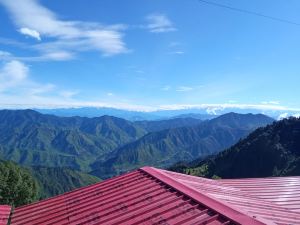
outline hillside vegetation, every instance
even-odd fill
[[[175,118],[168,120],[133,122],[110,116],[105,116],[93,118],[75,117],[60,117],[42,114],[32,110],[1,110],[0,115],[0,158],[14,161],[24,166],[68,168],[97,176],[103,179],[146,165],[160,167],[167,167],[179,161],[191,161],[199,157],[203,158],[219,152],[231,146],[257,128],[270,123],[274,120],[264,115],[228,113],[210,120],[203,121],[192,118]],[[58,184],[58,190],[67,190]],[[56,173],[49,170],[49,176]],[[52,191],[56,194],[61,191]],[[44,169],[39,172],[46,173]],[[75,174],[67,174],[71,176]]]
[[[186,118],[174,118],[166,120],[162,120],[148,121],[146,120],[142,121],[138,121],[134,123],[146,130],[146,131],[151,132],[155,132],[168,129],[182,127],[189,127],[198,125],[203,122],[202,120],[188,117]]]
[[[42,199],[54,196],[81,187],[100,182],[100,179],[96,177],[66,168],[57,168],[35,167],[23,167],[9,161],[0,160],[0,204],[6,204],[15,206],[19,206],[33,202],[39,199]]]
[[[96,162],[92,165],[93,170],[92,174],[100,176],[109,176],[147,165],[149,166],[166,167],[183,160],[190,161],[199,157],[203,158],[223,150],[229,147],[246,136],[255,129],[273,122],[271,118],[261,115],[229,113],[212,120],[203,122],[198,125],[194,126],[174,128],[150,133],[135,141],[121,147],[112,153],[112,157],[103,163],[102,161]]]
[[[34,178],[33,178],[28,170],[19,166],[14,163],[0,160],[0,204],[5,204],[14,206],[18,206],[30,203],[38,199],[38,186]]]
[[[244,178],[257,177],[280,176],[285,176],[300,175],[300,119],[290,118],[279,121],[265,127],[257,129],[246,138],[230,148],[220,153],[215,156],[200,162],[197,166],[190,166],[187,164],[178,164],[172,167],[171,170],[199,176],[211,177],[215,175],[224,178]]]
[[[39,197],[41,199],[50,197],[70,191],[80,187],[82,187],[99,182],[101,180],[97,177],[93,176],[66,168],[58,168],[36,167],[32,167],[30,170],[32,175],[36,180],[40,188],[39,193]]]
[[[143,129],[128,121],[114,117],[106,116],[95,118],[71,117],[66,118],[40,114],[32,110],[1,110],[0,114],[0,157],[7,160],[11,160],[23,165],[36,166],[59,167],[68,167],[81,170],[88,170],[89,166],[96,158],[103,159],[112,151],[116,148],[137,139],[147,133]]]

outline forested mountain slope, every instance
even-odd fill
[[[59,167],[69,167],[83,170],[87,170],[90,164],[97,158],[104,158],[113,150],[118,147],[135,140],[144,135],[146,131],[131,122],[116,117],[104,116],[96,118],[72,117],[59,117],[41,114],[32,110],[0,110],[0,156],[5,159],[14,161],[24,165],[29,165]]]
[[[77,188],[82,187],[99,182],[101,180],[97,177],[77,171],[72,170],[67,168],[59,168],[35,167],[31,167],[30,171],[32,175],[36,180],[39,186],[39,198],[47,198],[73,190]]]
[[[203,122],[203,121],[199,119],[192,118],[186,117],[188,118],[174,118],[166,120],[160,120],[148,121],[146,120],[142,121],[138,121],[134,123],[143,128],[149,132],[154,132],[163,130],[168,129],[182,127],[187,127],[194,126],[198,125]]]
[[[175,171],[201,176],[211,177],[215,175],[224,178],[240,178],[257,177],[280,176],[285,176],[300,175],[300,119],[291,118],[279,121],[267,126],[267,127],[257,129],[246,138],[230,148],[209,159],[202,161],[198,165],[191,167],[187,165],[177,165],[170,168]]]
[[[252,131],[257,128],[273,122],[273,119],[263,115],[243,114],[229,113],[212,120],[203,122],[199,125],[190,127],[183,127],[164,130],[157,132],[150,133],[131,143],[127,144],[113,152],[111,158],[105,162],[101,161],[95,162],[92,166],[94,170],[92,174],[100,176],[110,176],[117,173],[147,165],[162,167],[168,166],[179,161],[190,161],[200,157],[205,157],[216,153],[231,146],[241,139],[245,137]]]
[[[0,160],[0,204],[5,204],[18,206],[30,203],[39,199],[47,198],[53,196],[81,187],[96,183],[100,181],[99,178],[80,172],[65,168],[30,167],[26,167],[20,166],[13,162],[9,161]]]

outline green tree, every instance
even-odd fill
[[[30,174],[26,169],[22,168],[11,162],[0,161],[0,204],[6,204],[14,206],[18,206],[30,203],[37,199],[38,193],[38,187],[35,181]]]

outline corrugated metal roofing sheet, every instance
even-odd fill
[[[276,177],[272,178],[261,178],[237,179],[233,179],[219,180],[224,185],[237,188],[247,193],[252,196],[268,201],[283,207],[300,214],[300,177]]]
[[[291,182],[294,188],[287,185],[283,187],[277,180],[278,186],[274,188],[266,180],[260,181],[260,179],[251,181],[237,180],[225,180],[217,181],[180,174],[148,167],[89,186],[26,206],[16,208],[12,216],[11,225],[24,224],[42,224],[46,225],[55,224],[99,224],[103,225],[124,224],[185,224],[189,225],[198,224],[300,224],[300,217],[296,211],[286,206],[269,200],[265,195],[259,194],[255,195],[253,187],[262,192],[269,190],[274,196],[277,190],[284,192],[281,188],[291,188],[293,193],[297,194],[298,181]],[[292,205],[299,206],[298,202],[294,202],[287,198],[286,202]],[[261,185],[255,186],[256,182]],[[265,184],[267,190],[263,188]]]
[[[10,214],[11,210],[11,206],[5,205],[0,205],[0,225],[5,225],[9,222],[8,221]]]
[[[223,213],[212,208],[219,205],[215,201],[210,202],[206,199],[208,205],[202,203],[192,197],[197,197],[197,193],[192,193],[192,196],[187,195],[183,187],[178,187],[176,183],[172,183],[167,178],[159,177],[161,173],[153,168],[145,168],[127,174],[104,181],[94,185],[83,188],[52,198],[21,207],[15,209],[11,224],[15,225],[20,224],[93,224],[107,224],[111,225],[116,224],[199,224],[242,224],[238,221],[250,221],[254,224],[260,224],[251,218],[232,210],[229,207],[221,206],[225,209]],[[208,206],[210,203],[213,207]]]
[[[300,224],[300,215],[299,211],[300,205],[299,201],[300,199],[300,177],[261,178],[245,179],[233,179],[229,180],[223,179],[217,180],[213,180],[176,173],[168,171],[160,170],[161,172],[166,174],[179,182],[196,190],[200,193],[203,193],[229,205],[232,208],[238,209],[248,215],[254,217],[258,220],[264,223],[287,224]]]

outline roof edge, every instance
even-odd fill
[[[171,177],[161,172],[157,169],[152,167],[144,167],[139,170],[143,171],[151,176],[172,187],[178,191],[189,197],[193,199],[197,202],[204,205],[209,208],[226,217],[234,221],[239,224],[244,224],[261,225],[266,223],[259,221],[252,217],[242,212],[230,207],[226,204],[225,204],[210,196],[208,196],[198,191],[191,187],[185,185],[175,180]],[[267,222],[270,224],[270,221]]]
[[[0,205],[0,224],[4,224],[6,225],[10,224],[11,214],[12,216],[13,211],[13,207],[9,205]]]

